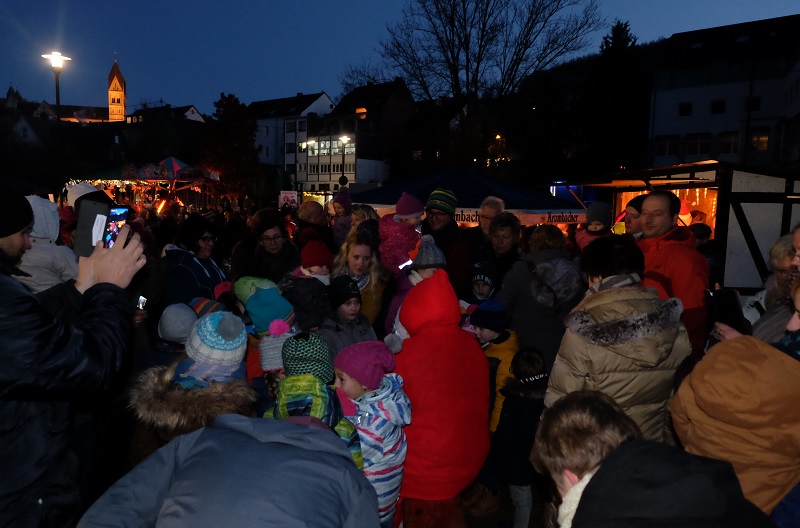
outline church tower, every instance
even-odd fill
[[[108,91],[109,113],[109,121],[113,122],[120,121],[124,121],[126,117],[125,111],[126,105],[126,88],[125,81],[118,64],[115,60],[108,77]]]

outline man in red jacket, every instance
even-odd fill
[[[704,292],[709,283],[709,266],[705,258],[696,250],[692,233],[686,226],[677,226],[681,203],[680,199],[673,193],[663,190],[653,190],[645,199],[642,205],[642,236],[638,243],[645,257],[643,284],[656,289],[660,299],[665,300],[671,297],[677,297],[683,304],[682,322],[686,328],[691,342],[693,354],[698,355],[702,354],[706,339],[706,310]]]

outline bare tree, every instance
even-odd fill
[[[586,47],[588,35],[601,27],[596,0],[407,0],[402,20],[387,28],[389,36],[379,47],[386,69],[398,71],[417,98],[432,100],[441,96],[469,99],[488,94],[502,96],[515,92],[524,78],[550,66],[569,55]],[[351,69],[352,81],[364,80],[357,70]]]

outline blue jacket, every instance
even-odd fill
[[[108,490],[85,514],[78,526],[84,528],[104,526],[127,527],[217,527],[221,526],[298,528],[375,527],[379,525],[375,492],[353,463],[347,449],[333,432],[299,424],[235,415],[220,415],[212,426],[177,438],[140,464]]]

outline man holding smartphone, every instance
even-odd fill
[[[82,507],[76,481],[78,469],[76,459],[68,450],[70,423],[69,399],[77,395],[101,391],[108,387],[123,364],[131,322],[132,304],[124,289],[145,262],[139,235],[134,235],[129,242],[105,250],[99,243],[91,255],[80,259],[77,279],[59,285],[36,296],[13,276],[23,273],[15,267],[30,244],[28,237],[33,220],[32,210],[24,196],[14,190],[0,186],[0,299],[0,408],[0,526],[69,526],[75,523]],[[119,233],[124,241],[130,228],[126,226]]]

